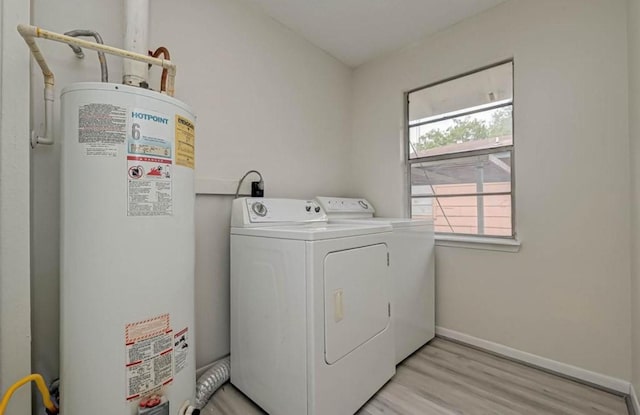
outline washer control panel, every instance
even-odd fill
[[[267,198],[245,198],[245,209],[250,223],[300,223],[326,221],[326,215],[319,203],[314,200],[282,199]]]
[[[375,211],[372,205],[364,198],[348,198],[326,197],[317,197],[316,199],[328,214],[335,213],[366,213],[372,215]]]

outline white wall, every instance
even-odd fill
[[[28,50],[16,30],[17,24],[29,21],[29,4],[19,0],[0,0],[0,391],[4,391],[17,380],[30,373],[30,345],[31,339],[29,274],[30,270],[29,235],[29,133],[28,129],[29,109],[29,98],[28,77],[29,57]],[[7,413],[30,413],[29,388],[22,388],[13,398],[7,409]]]
[[[165,45],[171,50],[173,59],[178,63],[177,97],[193,105],[198,115],[196,170],[199,179],[239,179],[246,170],[257,169],[264,175],[267,196],[312,197],[320,193],[345,193],[348,187],[348,145],[350,122],[350,69],[266,16],[236,0],[213,1],[199,0],[189,2],[187,7],[176,7],[172,1],[152,2],[151,38],[155,45]],[[231,196],[199,196],[197,200],[197,295],[197,365],[201,366],[229,352],[228,242]],[[168,30],[153,23],[186,22],[177,30]]]
[[[640,250],[640,119],[638,115],[640,111],[640,0],[629,0],[628,20],[629,50],[629,106],[631,170],[632,192],[631,197],[632,215],[631,228],[632,232],[631,257],[632,276],[631,287],[632,316],[631,320],[632,342],[632,383],[635,387],[636,393],[640,391],[640,255],[637,254]]]
[[[350,69],[256,10],[237,0],[195,0],[178,4],[169,0],[154,0],[151,5],[150,47],[167,46],[177,64],[176,97],[192,105],[198,115],[196,130],[196,177],[214,182],[214,193],[227,190],[215,188],[217,181],[237,180],[248,169],[258,169],[265,176],[267,196],[310,197],[320,193],[345,194],[348,188],[348,140],[350,129]],[[196,204],[196,359],[199,368],[229,352],[229,224],[232,195],[199,195]],[[57,374],[58,252],[58,187],[59,149],[39,148],[34,152],[33,275],[34,319],[34,363],[37,369],[49,375]],[[34,24],[60,32],[81,27],[99,30],[108,44],[122,45],[122,6],[92,0],[83,2],[34,0]],[[50,61],[57,77],[57,91],[75,80],[99,79],[96,55],[88,51],[84,62],[77,60],[65,45],[46,45],[47,56],[58,55]],[[34,122],[41,122],[41,75],[34,70],[32,82],[36,89],[33,95]],[[121,66],[117,59],[109,59],[111,81],[121,82]],[[159,82],[159,73],[154,71],[153,83]]]
[[[352,160],[355,185],[352,193],[367,196],[383,215],[402,215],[405,209],[403,147],[403,91],[512,57],[515,61],[516,222],[522,248],[519,254],[445,247],[437,247],[437,325],[624,380],[630,380],[630,318],[629,185],[627,91],[626,6],[625,0],[512,0],[400,51],[357,68],[354,75]]]

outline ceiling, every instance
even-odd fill
[[[407,45],[423,37],[436,32],[492,7],[507,0],[247,0],[262,9],[265,13],[351,67],[355,67],[376,57]]]

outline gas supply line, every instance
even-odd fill
[[[98,32],[91,30],[76,29],[64,33],[64,35],[75,37],[81,36],[90,37],[94,37],[97,43],[102,44],[104,43],[102,37]],[[98,58],[101,70],[101,82],[108,82],[108,70],[106,58],[104,52],[100,51],[98,53]],[[80,47],[70,44],[69,46],[73,51],[77,58],[82,59],[84,58],[84,53]]]
[[[0,402],[0,415],[4,415],[7,407],[12,396],[21,386],[34,381],[41,394],[46,411],[48,415],[54,415],[59,413],[58,409],[51,399],[49,392],[42,376],[38,374],[31,374],[15,382],[6,392],[3,398]]]

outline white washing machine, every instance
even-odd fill
[[[330,223],[388,224],[392,226],[393,230],[389,245],[393,295],[391,312],[395,341],[396,363],[399,363],[434,337],[435,333],[435,285],[434,266],[435,262],[433,221],[429,220],[420,220],[404,218],[388,218],[374,217],[375,209],[366,199],[316,197],[317,201],[326,212]]]
[[[392,228],[387,224],[366,225],[342,224],[328,224],[326,214],[315,201],[283,199],[260,199],[244,198],[233,201],[231,240],[231,382],[267,412],[274,415],[352,415],[395,374],[394,338],[390,324],[390,277],[388,265],[388,241]]]

